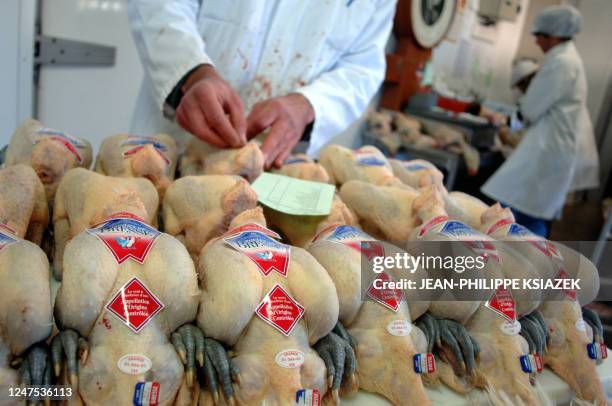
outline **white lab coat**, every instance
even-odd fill
[[[332,137],[344,130],[361,115],[382,82],[385,72],[385,47],[392,25],[396,0],[134,0],[129,1],[129,16],[137,48],[144,66],[145,75],[132,123],[132,133],[149,134],[165,131],[184,139],[178,126],[163,117],[162,112],[165,99],[180,79],[192,68],[203,63],[211,63],[241,96],[247,113],[256,102],[297,91],[307,98],[315,110],[315,119],[308,152],[313,155]]]
[[[582,183],[579,179],[574,180],[578,159],[578,140],[585,128],[590,127],[586,110],[587,84],[582,62],[575,48],[574,43],[570,41],[556,46],[547,53],[543,64],[531,83],[525,95],[519,100],[520,110],[528,125],[524,136],[515,151],[481,189],[483,193],[524,213],[538,218],[553,219],[562,208],[567,193],[576,185]],[[597,158],[595,150],[595,163]]]

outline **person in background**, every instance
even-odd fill
[[[328,141],[358,119],[381,84],[385,73],[385,47],[392,25],[396,0],[271,1],[171,0],[130,0],[128,12],[133,34],[145,74],[132,124],[132,133],[150,134],[162,131],[178,136],[179,144],[184,143],[184,134],[176,124],[201,140],[221,148],[239,147],[263,131],[269,130],[262,144],[266,167],[280,166],[300,139],[309,141],[308,153],[313,156]]]
[[[526,124],[526,131],[516,150],[481,188],[484,194],[512,208],[518,221],[538,235],[549,237],[550,221],[560,215],[567,193],[572,190],[594,187],[598,185],[598,159],[593,137],[592,128],[586,107],[587,85],[583,64],[572,40],[581,30],[582,18],[578,11],[570,6],[552,6],[546,8],[536,17],[532,29],[536,42],[545,54],[544,61],[529,85],[525,94],[519,100],[519,110]],[[592,148],[578,147],[583,144],[592,144]]]

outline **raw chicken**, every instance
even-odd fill
[[[29,385],[51,384],[51,367],[44,342],[51,334],[53,323],[49,265],[46,255],[38,246],[21,238],[4,224],[0,224],[0,385],[9,385],[15,387],[20,384]],[[9,366],[15,357],[23,357],[20,373]],[[1,404],[25,404],[19,401],[4,403],[8,399],[2,399]]]
[[[435,139],[440,147],[452,150],[457,153],[463,155],[468,170],[468,174],[472,175],[476,175],[478,171],[480,163],[480,156],[478,150],[470,145],[466,140],[462,132],[455,129],[447,125],[430,120],[421,120],[425,131]]]
[[[185,245],[195,263],[204,245],[210,240],[226,232],[232,219],[240,213],[257,205],[257,195],[247,181],[237,176],[221,175],[205,175],[203,176],[190,176],[178,179],[168,188],[163,205],[163,214],[165,229],[167,233],[174,236]]]
[[[62,132],[44,127],[39,121],[32,119],[26,119],[17,129],[12,137],[6,153],[6,167],[20,163],[32,166],[43,183],[48,201],[52,203],[58,185],[65,173],[72,168],[79,167],[89,168],[92,161],[92,151],[90,143],[86,140],[69,135]]]
[[[187,146],[185,154],[182,157],[179,165],[181,176],[198,175],[238,175],[252,182],[263,172],[264,160],[263,154],[256,142],[249,142],[244,147],[235,149],[219,149],[196,138],[192,137]]]
[[[496,204],[482,214],[482,230],[487,230],[488,234],[497,239],[507,241],[531,262],[539,273],[539,278],[552,279],[579,278],[581,290],[564,290],[553,296],[549,295],[538,309],[545,319],[539,326],[533,326],[529,333],[530,338],[537,339],[537,329],[544,329],[544,338],[549,340],[544,357],[544,363],[567,382],[580,399],[605,404],[606,398],[595,367],[595,361],[589,358],[586,345],[598,346],[603,345],[603,332],[598,316],[586,308],[581,312],[580,305],[588,304],[594,299],[599,288],[599,276],[596,268],[590,261],[579,253],[559,243],[546,240],[533,234],[523,227],[517,224],[511,211]]]
[[[418,196],[418,192],[408,186],[401,188],[386,186],[378,186],[361,181],[354,181],[346,182],[340,189],[340,196],[349,208],[355,212],[364,231],[378,239],[385,239],[389,241],[406,241],[415,225],[411,209],[412,201]]]
[[[57,190],[53,220],[55,243],[54,264],[54,275],[58,280],[62,280],[62,267],[65,247],[69,240],[86,229],[102,221],[112,214],[123,211],[130,212],[156,227],[157,219],[158,195],[153,183],[143,178],[129,178],[109,177],[81,168],[76,168],[66,173]]]
[[[419,159],[404,161],[394,159],[390,159],[389,161],[395,176],[399,178],[403,183],[416,189],[431,185],[442,185],[444,174],[428,161]]]
[[[38,245],[42,242],[43,235],[49,223],[49,212],[44,188],[36,173],[30,166],[20,164],[0,169],[0,224],[5,224],[12,228],[18,237],[27,239]]]
[[[394,155],[401,146],[401,139],[399,134],[392,131],[391,124],[393,119],[392,115],[386,112],[378,112],[374,110],[370,110],[366,118],[367,124],[367,134],[381,143],[391,155]]]
[[[106,138],[102,143],[96,160],[95,169],[100,174],[117,177],[143,177],[149,179],[158,190],[161,201],[166,190],[174,178],[177,158],[176,144],[173,138],[165,133],[147,137],[120,134]]]
[[[320,164],[315,162],[306,155],[304,154],[295,154],[288,157],[281,168],[274,170],[271,172],[304,180],[315,181],[325,183],[329,183],[329,176],[324,167]]]
[[[383,255],[392,256],[403,251],[390,244],[376,241],[371,237],[354,227],[336,222],[324,222],[316,239],[307,249],[327,271],[335,285],[339,301],[339,321],[357,341],[356,352],[358,364],[359,387],[364,390],[381,394],[396,405],[412,404],[417,405],[429,404],[421,379],[413,368],[413,357],[420,352],[426,352],[425,338],[420,330],[412,327],[412,321],[426,311],[430,302],[419,300],[418,295],[407,296],[403,299],[388,289],[379,290],[377,297],[388,297],[378,302],[373,300],[362,300],[362,261],[368,261],[372,256]],[[385,273],[385,277],[411,279],[411,275],[401,270],[390,269]],[[352,383],[349,377],[346,385],[350,387]],[[418,345],[413,344],[413,337]],[[414,276],[418,276],[419,269]]]
[[[394,176],[390,165],[383,153],[373,146],[365,146],[353,151],[347,148],[337,145],[332,144],[324,148],[320,154],[320,162],[327,171],[330,177],[330,182],[340,186],[351,180],[359,180],[382,186],[403,186],[400,180]]]
[[[326,216],[298,216],[287,214],[264,206],[265,215],[270,227],[280,232],[284,238],[292,245],[300,247],[304,247],[313,240],[322,221],[326,223],[336,222],[349,225],[357,225],[357,219],[355,215],[342,201],[338,195],[334,195],[330,214]]]
[[[134,213],[123,212],[110,216],[93,228],[79,233],[65,247],[63,280],[55,302],[55,317],[61,332],[51,343],[56,376],[60,375],[64,356],[67,362],[61,380],[72,385],[85,405],[130,405],[138,388],[143,389],[147,383],[157,392],[159,405],[172,405],[180,389],[188,392],[189,375],[184,383],[184,369],[180,358],[169,340],[170,334],[183,324],[194,320],[197,311],[199,291],[194,266],[185,247],[175,238],[157,231]]]
[[[203,249],[199,260],[198,271],[202,288],[197,322],[205,334],[233,347],[234,361],[240,371],[241,377],[236,393],[237,401],[250,405],[292,405],[297,391],[304,388],[319,390],[321,396],[325,396],[327,385],[324,362],[311,347],[331,332],[338,319],[338,300],[333,283],[321,265],[305,250],[280,244],[274,240],[272,233],[266,229],[261,207],[242,212],[231,223],[229,232],[223,238],[213,239]]]
[[[434,148],[439,148],[439,142],[434,137],[421,133],[421,125],[419,121],[413,117],[400,113],[396,113],[394,119],[394,125],[398,134],[400,135],[402,144],[405,146],[410,146],[421,149]]]

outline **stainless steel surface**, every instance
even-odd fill
[[[87,42],[66,39],[42,35],[37,37],[35,52],[35,63],[39,65],[46,64],[69,65],[74,65],[85,66],[89,65],[100,66],[114,66],[116,57],[116,48]]]

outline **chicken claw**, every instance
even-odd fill
[[[337,399],[339,390],[344,378],[346,378],[346,382],[352,383],[356,380],[355,375],[357,364],[355,353],[349,339],[345,339],[333,332],[330,333],[318,341],[313,347],[317,352],[324,362],[327,370],[329,385],[332,390],[333,398]],[[341,325],[339,329],[344,329]]]
[[[52,366],[49,358],[49,348],[43,341],[30,347],[24,357],[16,362],[19,367],[19,372],[21,384],[25,386],[48,386],[52,384]],[[39,404],[40,398],[27,400],[27,404]],[[48,398],[44,400],[45,405],[51,404]]]
[[[592,328],[593,332],[593,341],[599,343],[603,343],[604,341],[603,330],[603,326],[601,321],[597,313],[591,309],[583,306],[582,311],[582,316],[585,322]]]
[[[83,352],[86,352],[86,342],[84,338],[80,337],[76,331],[69,329],[66,330],[59,332],[53,339],[51,343],[51,357],[56,378],[60,375],[63,364],[63,357],[65,354],[69,377],[70,383],[74,390],[78,388],[78,368],[77,355],[80,350],[83,357]]]
[[[219,342],[213,339],[205,337],[202,332],[197,326],[189,324],[185,324],[172,333],[171,340],[181,359],[186,368],[186,382],[189,387],[193,386],[194,371],[196,370],[196,361],[201,370],[205,382],[207,382],[216,405],[220,402],[219,383],[221,384],[225,396],[229,405],[235,403],[232,381],[239,383],[239,370],[235,364],[229,358],[226,350]]]
[[[533,313],[518,319],[521,326],[520,334],[528,343],[530,353],[536,353],[543,354],[546,352],[547,342],[547,326],[543,320],[536,316],[532,316]]]
[[[351,335],[348,332],[342,324],[338,321],[336,325],[332,331],[337,335],[344,339],[348,341],[351,347],[352,347],[355,351],[358,344],[357,340]]]
[[[449,347],[454,355],[462,370],[470,376],[476,368],[476,358],[477,354],[473,344],[474,340],[467,332],[466,328],[459,323],[448,319],[438,319],[437,322],[440,335],[441,346],[445,345]]]
[[[427,341],[427,352],[432,354],[434,345],[441,346],[439,327],[436,319],[428,313],[424,313],[421,317],[416,320],[416,325],[419,329],[423,331]]]

